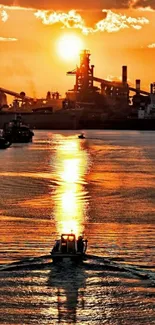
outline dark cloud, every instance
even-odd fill
[[[15,5],[18,6],[40,9],[59,10],[63,10],[61,11],[73,9],[80,10],[100,10],[105,9],[124,8],[128,8],[129,6],[130,0],[0,0],[0,4],[3,4],[9,6]]]
[[[95,10],[100,11],[103,9],[123,9],[128,8],[133,5],[134,8],[143,7],[150,7],[155,10],[155,0],[137,0],[136,2],[133,0],[0,0],[0,4],[2,4],[8,6],[19,6],[29,8],[41,9],[54,10],[62,10],[62,11],[74,9],[79,10]]]
[[[142,8],[149,7],[153,9],[155,9],[155,0],[137,0],[135,4],[134,5],[135,8],[140,7],[144,7]]]

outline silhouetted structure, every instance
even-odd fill
[[[90,111],[96,112],[101,111],[107,114],[108,118],[118,118],[127,117],[131,112],[131,108],[135,109],[138,115],[137,107],[145,106],[141,103],[150,104],[150,95],[148,91],[141,90],[141,84],[140,79],[137,79],[135,87],[130,87],[128,83],[127,72],[127,66],[122,66],[122,81],[111,81],[101,78],[94,76],[94,65],[90,65],[90,52],[87,50],[83,50],[80,55],[80,65],[75,69],[71,71],[67,72],[67,75],[75,75],[76,79],[75,83],[74,88],[66,93],[66,99],[63,104],[64,104],[64,108],[73,108],[75,109],[81,107]],[[151,93],[153,93],[154,86],[151,83]],[[135,96],[130,96],[130,92],[135,93]],[[95,82],[99,84],[99,87],[94,86]],[[131,105],[132,99],[133,97],[133,101]]]
[[[10,142],[15,143],[22,143],[31,142],[34,135],[33,131],[30,129],[28,125],[23,124],[22,120],[20,115],[19,115],[14,119],[8,123],[5,123],[3,129],[3,137]]]

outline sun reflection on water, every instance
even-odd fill
[[[86,212],[86,200],[85,198],[86,192],[84,188],[85,180],[85,175],[87,170],[88,160],[88,156],[86,150],[80,147],[80,142],[76,139],[68,139],[64,138],[57,147],[56,154],[56,165],[55,163],[56,172],[59,176],[60,183],[56,190],[55,195],[55,218],[57,226],[57,230],[59,234],[66,232],[74,232],[77,236],[84,231],[84,224]]]

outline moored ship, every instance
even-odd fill
[[[10,123],[5,123],[3,127],[3,136],[6,140],[11,142],[14,143],[24,143],[31,142],[34,135],[33,131],[30,129],[28,125],[23,124],[20,114],[14,119],[9,122]]]
[[[0,149],[6,149],[11,146],[12,143],[11,140],[7,140],[5,137],[1,136],[0,137]]]

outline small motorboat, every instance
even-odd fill
[[[5,138],[6,137],[1,136],[0,139],[0,149],[8,149],[6,148],[11,147],[9,146],[13,143]]]
[[[87,248],[87,239],[84,239],[83,236],[79,236],[77,240],[75,234],[71,233],[67,234],[65,233],[63,234],[62,234],[60,239],[55,241],[55,244],[51,252],[51,257],[52,255],[53,262],[57,262],[62,261],[65,259],[71,259],[71,261],[76,262],[82,261],[85,257],[86,252]]]
[[[80,139],[85,139],[85,137],[83,133],[82,133],[77,137]]]

